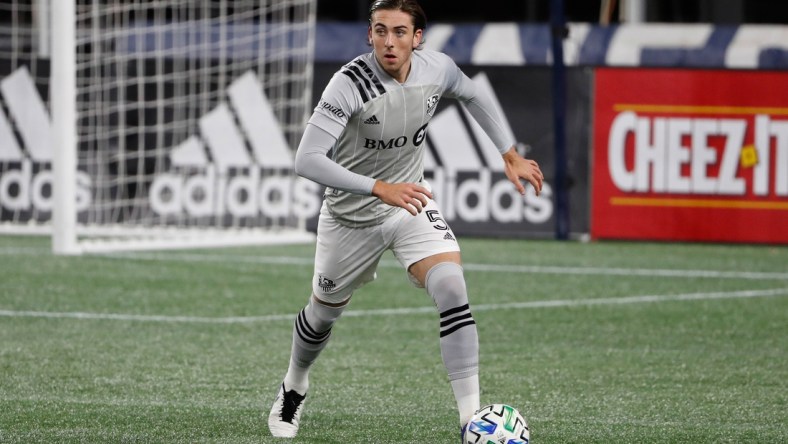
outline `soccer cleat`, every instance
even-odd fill
[[[293,390],[286,390],[283,382],[269,414],[268,421],[269,429],[273,437],[294,438],[298,431],[300,417],[306,395],[301,395]]]

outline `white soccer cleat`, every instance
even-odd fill
[[[268,421],[269,429],[273,437],[291,438],[295,437],[298,431],[300,417],[306,395],[301,395],[293,390],[287,391],[283,382],[269,414]]]

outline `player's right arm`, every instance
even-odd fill
[[[294,167],[296,174],[328,187],[357,194],[371,195],[375,180],[366,176],[355,173],[347,169],[330,159],[327,155],[328,151],[333,147],[337,139],[332,135],[312,123],[308,123],[303,135],[296,154]]]

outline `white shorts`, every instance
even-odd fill
[[[437,204],[433,200],[429,200],[428,204],[421,213],[415,216],[400,208],[382,224],[361,228],[351,228],[340,224],[331,216],[324,204],[319,217],[313,281],[313,292],[320,300],[330,303],[341,303],[348,299],[353,291],[376,278],[376,271],[380,258],[389,248],[406,271],[412,264],[432,255],[448,252],[461,251],[453,233],[440,214]],[[417,286],[422,286],[409,274],[410,281]]]

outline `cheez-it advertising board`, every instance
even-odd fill
[[[600,69],[596,72],[593,135],[591,234],[594,239],[620,239],[788,244],[788,72],[650,69]]]

